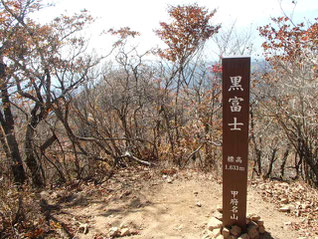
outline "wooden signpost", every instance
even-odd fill
[[[249,116],[249,99],[250,77],[250,57],[241,57],[237,58],[223,58],[222,62],[223,76],[223,83],[222,87],[223,97],[223,227],[234,225],[240,226],[245,232],[246,228],[246,209],[248,161],[248,138]]]

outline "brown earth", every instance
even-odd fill
[[[151,239],[182,238],[191,239],[202,238],[208,221],[212,214],[221,203],[222,197],[222,182],[211,174],[198,173],[192,170],[180,172],[174,175],[165,175],[148,170],[133,172],[126,170],[100,185],[88,184],[82,184],[76,187],[69,186],[68,188],[44,192],[40,195],[48,205],[48,211],[55,220],[55,231],[49,238],[65,238],[92,239],[111,238],[110,233],[117,230],[114,235],[120,232],[120,228],[128,228],[127,236],[122,238]],[[275,204],[263,200],[261,190],[257,189],[254,182],[254,186],[248,186],[248,213],[254,213],[260,216],[264,220],[267,233],[263,238],[282,239],[296,239],[301,237],[311,239],[317,239],[318,235],[310,229],[305,230],[297,229],[296,225],[301,225],[304,219],[300,217],[295,217],[287,213],[279,212]]]

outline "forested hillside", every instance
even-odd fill
[[[34,21],[33,14],[47,7],[42,0],[0,0],[0,89],[1,93],[0,112],[0,238],[44,238],[59,227],[48,217],[42,217],[45,212],[38,193],[66,187],[73,187],[88,183],[97,187],[106,183],[124,169],[134,172],[141,167],[168,175],[184,169],[194,169],[204,173],[212,173],[216,178],[221,175],[222,153],[222,75],[221,58],[227,55],[244,55],[253,53],[253,39],[249,36],[236,35],[232,27],[229,31],[213,21],[216,10],[210,10],[197,4],[168,7],[169,21],[159,23],[154,27],[157,37],[162,40],[164,47],[141,52],[132,42],[137,42],[140,33],[124,26],[120,29],[105,29],[105,36],[114,39],[111,51],[95,52],[88,50],[89,40],[83,32],[88,30],[95,17],[84,10],[78,14],[57,16],[52,22],[45,23]],[[316,190],[318,184],[318,21],[297,22],[282,13],[281,17],[271,18],[266,26],[259,26],[258,31],[263,40],[264,58],[253,59],[251,77],[249,152],[250,179],[276,180],[303,184]],[[218,53],[218,59],[206,59],[203,53],[206,45],[212,41],[216,44],[214,51]]]

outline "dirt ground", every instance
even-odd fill
[[[202,238],[208,221],[212,214],[221,203],[222,199],[222,182],[211,174],[204,174],[190,170],[179,172],[174,175],[164,175],[148,170],[136,173],[126,170],[101,185],[88,184],[42,193],[41,197],[53,208],[50,212],[57,222],[57,229],[61,225],[59,238],[94,239],[111,238],[110,234],[117,228],[129,228],[128,236],[123,237],[128,239],[157,239],[178,238],[193,239]],[[248,213],[254,213],[260,216],[264,220],[267,233],[266,238],[279,239],[292,239],[303,238],[314,239],[318,238],[313,232],[307,232],[295,229],[292,225],[302,224],[302,219],[278,211],[274,204],[264,201],[259,190],[252,186],[248,186]]]

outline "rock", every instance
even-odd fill
[[[282,212],[290,212],[291,209],[289,205],[285,206],[283,206],[279,208],[279,211]]]
[[[287,204],[289,202],[288,198],[284,197],[282,198],[281,198],[280,202],[283,204]]]
[[[249,213],[247,216],[247,218],[253,221],[257,221],[260,220],[261,217],[253,213]]]
[[[263,182],[262,184],[259,184],[259,188],[263,190],[267,189],[266,188],[266,186]]]
[[[131,230],[130,228],[130,235],[136,235],[140,234],[140,231],[133,229],[135,230]],[[140,228],[141,231],[143,228]]]
[[[250,224],[247,229],[247,234],[249,235],[250,239],[258,239],[259,237],[258,225],[256,224],[257,225],[253,224]]]
[[[221,235],[221,229],[220,228],[216,228],[212,230],[212,233],[211,233],[214,238],[220,235]]]
[[[217,235],[219,236],[215,237],[215,239],[223,239],[225,238],[221,235]]]
[[[216,211],[211,215],[214,217],[221,221],[222,221],[223,215],[223,214],[218,211]]]
[[[219,220],[213,217],[209,220],[209,221],[207,226],[210,231],[211,231],[216,228],[221,228],[222,226],[222,222]]]
[[[266,231],[264,226],[262,225],[260,226],[259,226],[258,230],[260,234],[264,234]]]
[[[285,222],[284,223],[285,226],[290,226],[292,223],[289,221]]]
[[[167,179],[167,183],[172,183],[173,181],[174,180],[170,177],[168,178]]]
[[[264,225],[264,221],[263,220],[259,220],[256,222],[258,226],[263,226]]]
[[[199,202],[197,202],[196,205],[198,207],[202,207],[202,204]]]
[[[254,221],[255,222],[259,221],[261,217],[254,214],[252,216],[251,214],[250,220]]]
[[[122,230],[121,228],[120,236],[124,237],[125,236],[129,236],[131,233],[129,229],[127,228],[123,228]]]
[[[224,237],[225,238],[229,237],[230,235],[230,230],[227,228],[223,228],[222,233],[222,234]]]
[[[242,230],[241,229],[239,226],[233,225],[231,228],[230,233],[231,231],[231,234],[237,237],[240,235]]]
[[[128,190],[124,192],[123,192],[120,197],[120,199],[121,199],[130,195],[131,193],[132,192]]]
[[[51,196],[50,195],[47,191],[44,191],[40,192],[40,194],[41,198],[46,199],[47,199]]]
[[[248,227],[252,227],[253,226],[257,228],[258,228],[258,226],[257,222],[251,221],[250,222],[248,225]]]
[[[129,226],[129,222],[124,221],[122,222],[121,223],[119,226],[121,229],[126,228]]]
[[[175,229],[179,231],[181,231],[183,229],[183,225],[180,225],[175,228]],[[203,226],[203,228],[204,228],[204,227]]]
[[[79,232],[85,234],[89,233],[88,232],[88,226],[89,228],[88,224],[84,223],[86,224],[81,224],[79,227]]]
[[[246,233],[242,234],[239,238],[238,236],[238,239],[250,239],[249,235]]]
[[[60,195],[56,192],[53,192],[50,196],[51,199],[57,199],[59,196]]]
[[[203,239],[214,239],[209,235],[211,234],[205,234],[207,235],[203,235],[202,238]]]
[[[311,207],[309,204],[301,204],[302,209],[307,209]]]
[[[217,205],[217,206],[216,210],[221,213],[223,212],[223,209],[221,205]]]
[[[296,209],[295,205],[290,204],[289,207],[291,211],[294,211]]]
[[[110,228],[109,232],[109,236],[112,237],[116,237],[121,235],[121,232],[118,227],[113,227],[111,228]]]

